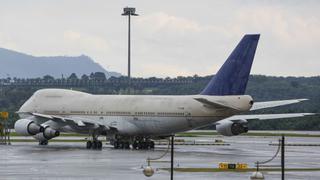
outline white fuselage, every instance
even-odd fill
[[[248,111],[251,107],[250,101],[252,101],[251,97],[246,95],[232,96],[217,96],[195,95],[180,96],[134,95],[94,95],[76,91],[57,89],[45,89],[36,92],[28,101],[26,101],[19,111],[24,112],[38,113],[50,115],[54,115],[69,118],[81,118],[102,124],[106,126],[116,128],[119,134],[128,135],[166,135],[193,129],[210,124],[233,115],[244,111]],[[209,107],[193,98],[204,98],[213,102],[222,102],[232,107],[236,107],[238,110],[226,108],[217,108]],[[72,131],[80,133],[89,133],[73,127],[66,126],[58,130],[63,131]]]

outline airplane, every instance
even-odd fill
[[[42,89],[35,92],[21,107],[18,112],[20,119],[15,124],[15,131],[19,134],[32,136],[39,141],[39,145],[47,145],[49,140],[60,135],[60,132],[87,134],[90,138],[86,143],[86,149],[102,149],[102,142],[97,138],[104,135],[116,149],[150,149],[154,148],[154,139],[167,137],[177,133],[194,129],[216,123],[217,130],[220,134],[228,136],[237,135],[248,132],[247,120],[254,119],[269,119],[298,117],[312,115],[312,113],[276,114],[252,115],[238,115],[249,111],[286,105],[300,102],[307,99],[298,99],[278,101],[254,102],[251,96],[245,94],[248,79],[260,35],[256,34],[247,34],[242,39],[217,73],[200,93],[195,95],[95,95],[78,91],[62,89]]]

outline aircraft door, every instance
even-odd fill
[[[195,127],[194,123],[192,119],[191,114],[191,113],[187,111],[185,112],[185,116],[187,123],[188,127],[193,128]]]

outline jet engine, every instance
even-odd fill
[[[44,128],[41,126],[37,124],[33,121],[28,119],[19,119],[15,124],[14,126],[16,133],[26,136],[29,135],[35,135],[39,133],[44,131]]]
[[[51,139],[60,135],[60,132],[51,128],[52,127],[47,126],[45,127],[44,128],[44,129],[42,133],[39,133],[34,136],[34,138],[40,141],[50,140]]]
[[[226,136],[235,136],[243,133],[247,133],[248,132],[248,128],[247,123],[249,123],[245,120],[239,120],[234,122],[227,120],[229,121],[224,121],[220,122],[216,125],[216,129],[218,133],[223,135]]]

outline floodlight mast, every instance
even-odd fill
[[[127,7],[123,8],[123,11],[122,16],[128,16],[128,74],[129,88],[129,92],[130,94],[131,82],[131,16],[137,16],[139,15],[135,13],[135,8],[130,7]]]

